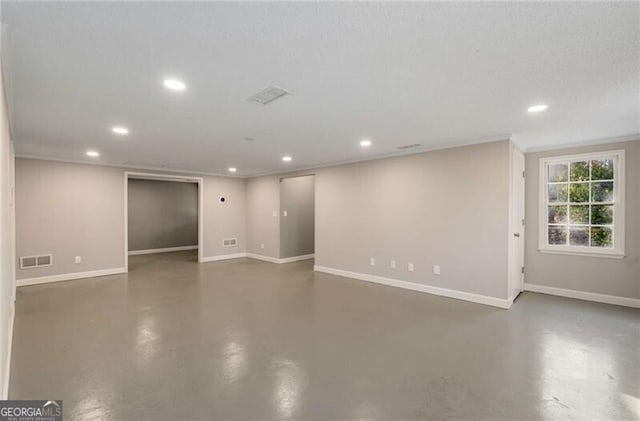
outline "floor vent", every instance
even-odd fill
[[[223,247],[230,247],[237,246],[237,238],[232,238],[228,239],[223,239]]]
[[[23,256],[19,258],[20,265],[20,269],[27,269],[40,267],[47,266],[52,266],[52,254],[47,254],[45,255],[31,256]]]
[[[397,149],[402,150],[410,149],[420,147],[418,146],[423,146],[420,144],[412,144],[408,145],[405,145],[397,147]]]

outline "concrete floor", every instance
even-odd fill
[[[350,419],[600,419],[640,419],[640,311],[632,309],[535,294],[523,293],[510,311],[313,272],[311,261],[279,265],[246,259],[197,265],[194,252],[130,257],[130,274],[19,288],[10,385],[11,399],[63,399],[66,420],[299,419],[307,420]]]

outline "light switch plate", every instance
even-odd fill
[[[390,263],[390,269],[396,269],[396,262],[395,260],[391,260]]]
[[[408,268],[407,268],[409,272],[413,272],[414,270],[414,264],[412,263],[408,263]]]
[[[75,259],[74,260],[76,264],[78,264],[82,262],[82,257],[80,256],[75,256]]]
[[[375,258],[371,257],[373,258],[370,258],[370,266],[375,266]]]
[[[441,271],[440,273],[440,266],[436,265],[434,265],[433,268],[433,274],[436,275],[440,275]]]

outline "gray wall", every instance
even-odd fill
[[[18,256],[53,254],[53,266],[21,270],[16,270],[18,279],[70,273],[120,268],[124,268],[124,185],[123,170],[112,167],[71,164],[40,160],[16,159],[16,247]],[[81,256],[83,261],[77,265],[74,261],[74,256]]]
[[[246,180],[237,178],[205,176],[203,190],[203,254],[204,258],[246,252],[246,214],[247,210],[246,193]],[[238,245],[234,247],[223,247],[224,238],[238,238]],[[225,197],[225,201],[221,202],[219,197]]]
[[[167,248],[173,247],[198,245],[198,185],[194,183],[136,179],[129,179],[128,184],[128,247],[130,251]]]
[[[7,399],[8,373],[7,357],[10,351],[9,347],[12,317],[14,309],[15,293],[14,268],[14,226],[15,210],[12,195],[14,175],[14,158],[10,140],[10,136],[2,73],[0,63],[0,383],[0,399]]]
[[[316,175],[315,256],[318,265],[496,297],[506,298],[508,227],[508,140],[479,145],[318,169],[312,172]],[[536,284],[640,299],[640,226],[639,217],[640,141],[622,143],[527,154],[526,201],[526,282]],[[18,271],[18,279],[120,267],[124,265],[124,169],[18,158],[16,162],[17,256],[54,253],[54,267]],[[542,254],[537,251],[538,157],[621,148],[626,150],[626,256],[623,260]],[[204,257],[246,252],[280,258],[280,175],[245,180],[222,177],[204,177]],[[239,247],[222,248],[222,238],[238,237]],[[3,149],[2,162],[6,162],[8,135],[5,124],[2,133]],[[3,279],[2,301],[12,291]],[[432,275],[433,264],[441,265],[442,275]],[[415,264],[415,272],[406,272],[406,264],[409,260]],[[397,259],[397,270],[389,269],[389,259]],[[375,257],[378,263],[374,268],[368,265],[368,257]],[[72,263],[75,255],[83,255],[82,264]],[[2,264],[2,272],[5,277],[8,265]],[[310,175],[308,171],[286,175]],[[225,196],[227,200],[221,204],[219,196]]]
[[[505,299],[507,295],[508,201],[509,175],[509,141],[502,141],[478,145],[324,168],[314,170],[316,196],[315,233],[315,257],[317,265]],[[280,257],[260,249],[260,244],[273,244],[279,232],[280,218],[271,216],[279,204],[279,176],[268,176],[249,180],[247,188],[249,248],[251,252]],[[432,265],[441,265],[441,276],[433,275]],[[407,272],[407,262],[415,263],[415,272]],[[390,259],[397,260],[397,270],[389,269]],[[369,257],[376,257],[376,267],[369,266]]]
[[[283,258],[306,255],[314,253],[315,179],[314,175],[283,178],[280,183],[280,213],[281,217],[280,230],[280,257]],[[288,216],[283,216],[286,210]]]
[[[29,159],[16,159],[16,166],[16,244],[18,256],[53,253],[54,266],[17,271],[17,278],[21,279],[124,267],[124,182],[127,169],[122,168]],[[246,221],[245,180],[236,178],[203,176],[203,258],[244,252]],[[238,238],[238,246],[225,249],[222,245],[222,239],[231,237]],[[82,263],[74,264],[75,255],[82,255]],[[220,203],[219,197],[224,195],[227,201]],[[164,173],[168,175],[185,175],[189,174]]]
[[[247,233],[248,237],[247,246],[247,252],[275,258],[280,258],[280,223],[279,212],[280,206],[279,181],[279,177],[274,176],[256,178],[248,179],[246,188],[247,206]]]
[[[593,146],[563,149],[526,154],[526,202],[525,233],[526,237],[525,276],[525,283],[632,298],[640,299],[640,141],[634,141]],[[544,157],[576,154],[619,149],[625,149],[625,153],[626,207],[625,205],[626,223],[625,241],[626,245],[626,257],[622,260],[598,257],[592,257],[539,253],[538,248],[538,225],[539,159]]]

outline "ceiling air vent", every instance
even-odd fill
[[[405,145],[397,147],[397,149],[401,150],[405,150],[420,147],[418,146],[423,146],[420,144],[412,144],[408,145]]]
[[[232,238],[228,239],[223,239],[223,247],[230,247],[237,246],[237,238]]]
[[[247,100],[250,102],[254,102],[262,105],[266,105],[288,94],[289,92],[282,88],[275,86],[270,86],[252,96]]]
[[[30,256],[23,256],[19,258],[20,265],[20,269],[27,269],[45,266],[52,266],[52,257],[51,253],[46,255]]]

